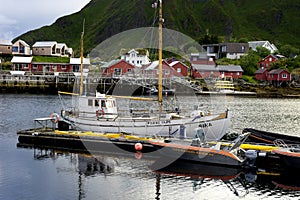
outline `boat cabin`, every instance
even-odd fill
[[[81,110],[87,111],[85,112],[80,112],[80,114],[85,115],[91,115],[91,114],[97,117],[97,119],[102,119],[100,118],[109,119],[114,118],[118,116],[117,108],[116,99],[111,97],[108,97],[104,94],[102,94],[98,92],[96,92],[96,96],[94,97],[79,97],[79,102]]]

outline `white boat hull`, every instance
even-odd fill
[[[75,124],[77,129],[84,131],[89,131],[105,133],[121,133],[121,132],[130,134],[148,136],[164,136],[185,137],[195,137],[195,130],[202,129],[204,133],[207,140],[216,140],[220,139],[225,135],[228,128],[230,124],[230,112],[228,111],[226,115],[222,118],[217,115],[214,115],[202,117],[174,119],[160,119],[162,120],[147,118],[127,118],[105,119],[99,119],[97,120],[95,116],[93,119],[89,118],[79,117],[74,118],[70,116],[64,118],[74,124]]]

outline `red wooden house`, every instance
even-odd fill
[[[217,72],[215,69],[216,65],[214,61],[212,60],[207,59],[203,59],[201,60],[195,60],[191,61],[191,77],[196,79],[199,78],[206,78],[212,76],[216,77],[219,76],[218,70]]]
[[[129,72],[133,72],[133,71],[135,68],[135,66],[129,63],[124,60],[114,60],[107,63],[100,68],[104,69],[102,71],[102,75],[110,77],[118,77]]]
[[[183,77],[187,77],[189,73],[188,74],[189,70],[189,67],[183,63],[179,61],[174,61],[168,64],[170,65],[170,66],[177,71],[177,73],[181,74]]]
[[[143,74],[148,77],[158,78],[158,68],[159,62],[157,61],[155,61],[150,64],[142,68]],[[162,64],[162,74],[163,78],[170,78],[174,76],[182,76],[181,73],[179,73],[173,68],[165,61],[163,61]]]
[[[221,77],[219,78],[227,77],[231,77],[234,79],[236,79],[242,77],[243,69],[238,65],[220,65],[216,66],[214,65],[200,64],[196,64],[192,63],[191,68],[191,76],[196,79],[199,78],[207,78],[211,77],[214,78]]]
[[[12,70],[17,71],[31,71],[32,65],[32,58],[34,57],[26,57],[18,56],[14,56],[11,61],[12,65]]]
[[[243,71],[243,70],[240,65],[218,65],[217,68],[220,72],[221,76],[221,78],[228,77],[232,77],[233,79],[237,79],[242,77]]]
[[[289,82],[291,80],[291,76],[289,72],[287,70],[283,69],[275,69],[268,72],[267,76],[267,80],[272,83],[278,85],[279,85],[283,82]]]
[[[260,81],[264,81],[267,80],[267,73],[268,73],[267,69],[261,68],[259,69],[255,72],[255,78]]]
[[[32,62],[32,67],[30,71],[36,74],[47,73],[54,74],[56,72],[73,72],[70,69],[70,64],[68,63],[59,63],[41,62]]]
[[[275,62],[279,59],[276,55],[271,55],[273,54],[269,55],[262,60],[258,62],[259,68],[263,68],[266,69],[270,68],[270,65]]]

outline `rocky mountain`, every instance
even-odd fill
[[[179,31],[199,41],[208,33],[219,37],[224,41],[235,41],[268,40],[277,45],[289,44],[297,48],[300,48],[300,28],[299,24],[300,18],[300,0],[194,0],[163,0],[163,9],[165,22],[163,27]],[[100,43],[111,36],[126,30],[140,27],[157,26],[157,19],[158,11],[150,7],[155,0],[92,0],[82,10],[76,13],[66,16],[60,18],[51,25],[27,32],[14,39],[22,39],[31,45],[36,41],[45,41],[49,40],[66,43],[70,47],[72,47],[78,56],[80,47],[80,38],[84,20],[85,22],[85,53],[87,53],[93,48]]]

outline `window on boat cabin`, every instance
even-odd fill
[[[88,106],[93,106],[93,100],[92,99],[88,99]]]
[[[99,107],[99,100],[95,99],[95,107]]]
[[[107,103],[107,107],[110,108],[112,107],[112,101],[109,100],[105,103]]]
[[[106,103],[105,100],[101,100],[101,107],[106,107]]]

